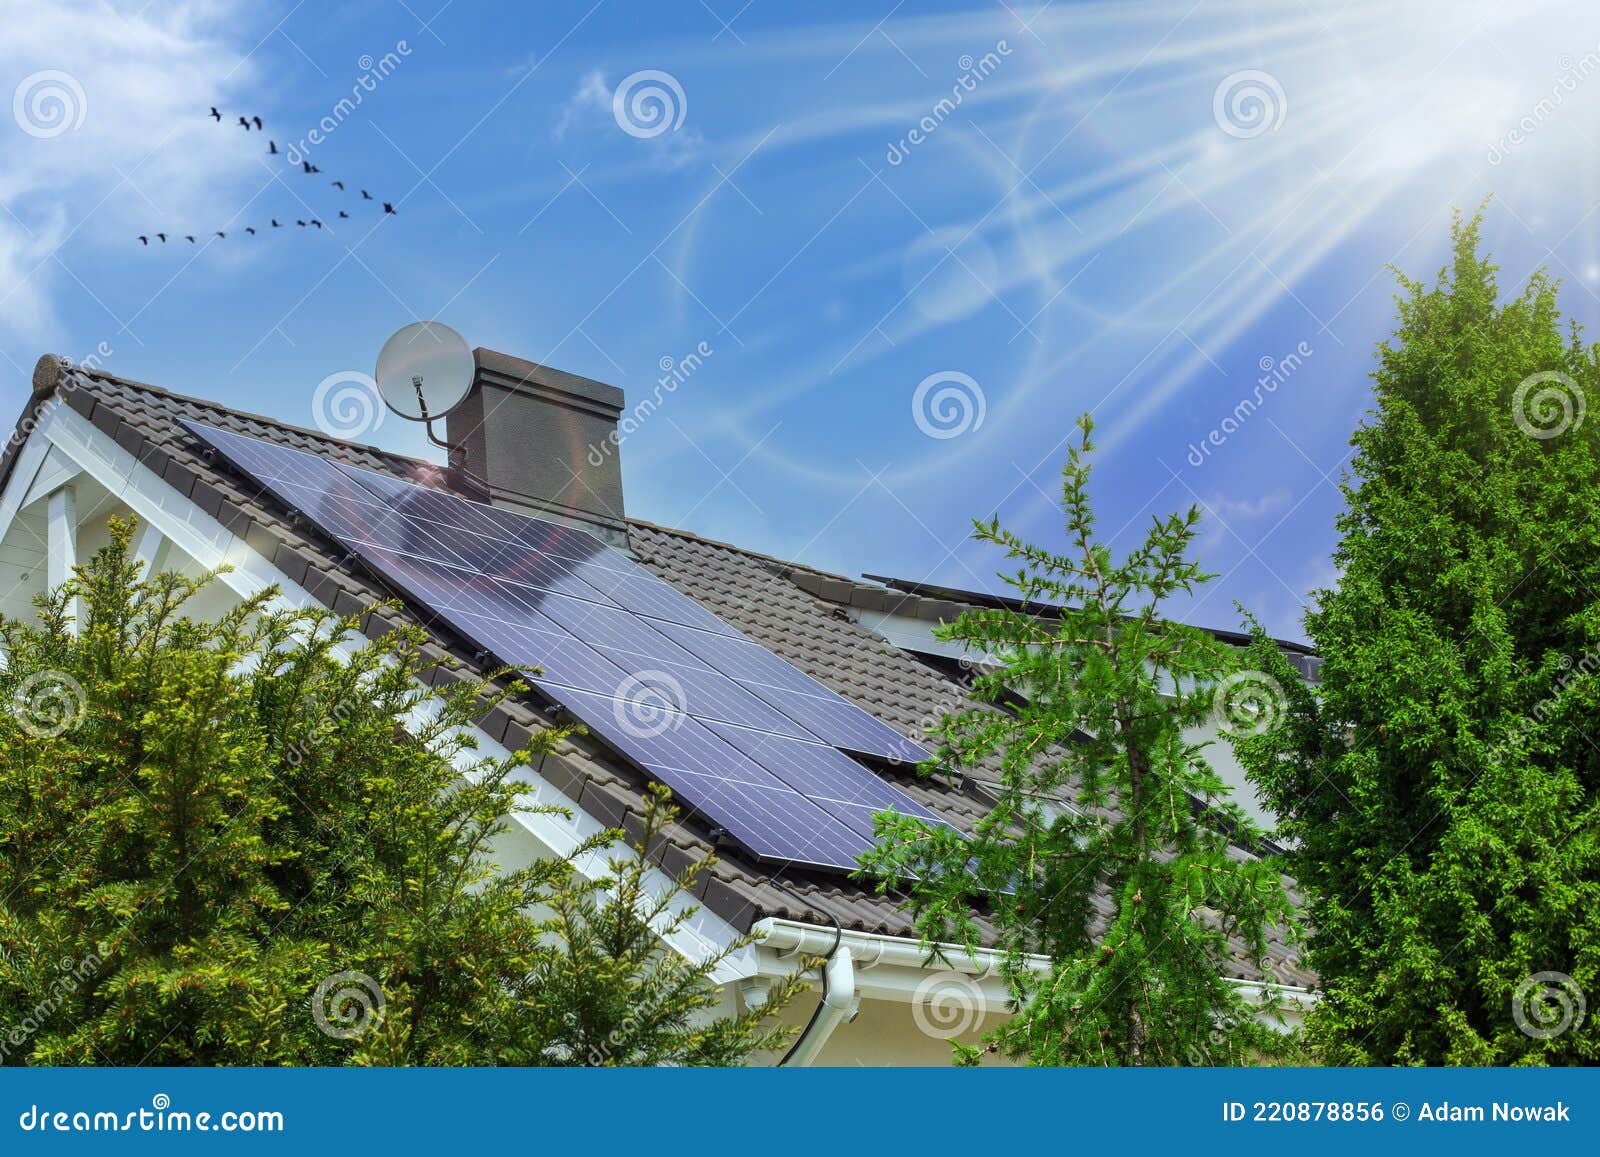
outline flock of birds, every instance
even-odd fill
[[[197,244],[197,234],[169,234],[165,232],[153,232],[136,237],[142,246],[148,247],[152,241],[163,244],[181,239],[192,244]],[[357,189],[360,200],[380,204],[384,215],[398,215],[393,203],[376,198],[367,189]],[[236,123],[246,131],[264,132],[263,119],[257,115],[239,115]],[[294,225],[301,228],[325,229],[324,223],[317,217],[294,218]],[[306,176],[319,174],[323,171],[309,160],[301,160],[301,173]],[[216,106],[211,106],[208,115],[220,126],[225,116]],[[348,192],[345,182],[336,178],[329,183],[343,194]],[[269,229],[287,228],[287,224],[275,218],[269,218]],[[268,155],[281,156],[274,140],[268,139]],[[226,239],[229,235],[226,230],[213,230],[211,236],[218,239]],[[259,234],[256,226],[243,226],[242,232],[251,236]],[[338,219],[349,219],[351,214],[342,208],[338,210]]]

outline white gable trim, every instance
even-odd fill
[[[23,444],[3,494],[0,494],[0,541],[7,536],[18,513],[25,504],[24,499],[30,492],[34,481],[52,449],[47,439],[30,437]]]
[[[65,485],[82,473],[82,469],[58,449],[50,447],[19,507],[24,509],[40,499],[45,498]]]
[[[218,580],[244,598],[275,585],[279,591],[274,606],[297,609],[323,605],[251,547],[178,492],[96,426],[54,397],[39,407],[36,424],[0,501],[0,535],[10,523],[19,504],[14,497],[26,492],[50,448],[56,449],[122,502],[165,541],[209,570],[230,567]],[[584,840],[605,827],[535,772],[529,785],[534,803],[560,805],[573,814],[570,821],[554,815],[516,815],[513,820],[555,855],[570,855]],[[723,950],[741,937],[736,928],[702,906],[693,918],[665,941],[688,959],[700,960]],[[747,947],[724,961],[713,977],[720,984],[755,975],[755,949]],[[478,757],[505,759],[511,752],[479,730],[473,729],[478,752],[461,752],[456,760],[463,771]],[[576,869],[591,880],[609,873],[609,858],[634,854],[619,848],[573,862]],[[660,894],[672,888],[672,881],[658,869],[651,869],[646,884]],[[679,895],[672,906],[675,912],[693,906],[693,901]],[[437,699],[418,708],[422,716],[438,708]],[[341,657],[352,653],[352,643],[336,648]]]

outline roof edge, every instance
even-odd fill
[[[1027,610],[1046,618],[1056,616],[1064,608],[1051,604],[1034,604],[1026,607],[1021,600],[1006,595],[962,590],[928,583],[864,573],[865,583],[856,580],[853,585],[863,591],[870,592],[896,591],[921,600],[928,600],[935,606],[963,605],[1012,610]],[[1242,646],[1251,642],[1250,633],[1200,625],[1198,628],[1222,642]],[[1307,643],[1272,637],[1271,642],[1284,652],[1311,657],[1317,656],[1315,649]]]

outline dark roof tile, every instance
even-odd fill
[[[591,779],[585,786],[578,801],[584,812],[608,827],[619,828],[623,827],[626,817],[640,806],[639,798],[622,790],[618,785]]]
[[[281,537],[259,521],[249,520],[243,536],[248,546],[269,561],[274,558],[278,548],[282,543]]]
[[[272,557],[272,562],[293,584],[302,585],[311,561],[302,553],[285,543],[279,543]]]
[[[539,761],[538,772],[554,788],[570,799],[579,800],[588,777],[573,761],[560,755],[551,754]],[[506,746],[514,750],[519,750],[526,745],[532,733],[514,722],[508,729]],[[514,746],[509,740],[513,731],[520,731],[520,737]]]
[[[131,454],[137,455],[145,448],[146,440],[140,429],[130,422],[124,420],[119,426],[114,437],[117,445]]]
[[[90,419],[94,425],[108,435],[114,438],[122,420],[115,410],[109,405],[97,405]]]
[[[164,480],[184,497],[188,498],[191,494],[198,479],[194,471],[175,459],[169,459],[163,475]]]
[[[81,390],[69,390],[63,392],[63,399],[68,406],[84,417],[92,420],[92,415],[96,405],[96,399],[91,393]]]

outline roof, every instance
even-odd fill
[[[1055,604],[1034,602],[1029,604],[1015,597],[990,593],[969,591],[916,581],[868,574],[861,576],[879,586],[866,587],[867,591],[886,588],[913,596],[908,602],[915,617],[938,619],[946,617],[943,607],[985,607],[1025,611],[1043,618],[1058,618],[1064,607]],[[1204,627],[1204,631],[1220,641],[1235,646],[1244,646],[1252,641],[1248,633],[1218,628]],[[1307,643],[1273,638],[1276,648],[1290,655],[1312,657],[1316,652]],[[852,602],[859,600],[860,595],[853,592]]]
[[[357,614],[391,595],[376,577],[360,571],[333,542],[290,516],[257,486],[212,458],[179,423],[185,418],[435,486],[443,475],[437,465],[329,436],[46,357],[35,372],[33,394],[18,429],[26,432],[37,407],[56,395],[335,612]],[[835,604],[812,590],[824,581],[851,583],[849,579],[646,522],[630,519],[630,541],[642,565],[783,658],[908,736],[917,737],[946,712],[968,707],[990,709],[969,699],[963,686],[856,623]],[[871,885],[828,873],[763,865],[723,849],[719,862],[702,876],[697,893],[708,909],[742,930],[770,916],[882,935],[916,938],[911,919],[897,897],[876,895]],[[596,742],[580,736],[541,772],[583,810],[602,822],[636,831],[646,780]],[[985,812],[984,798],[972,784],[923,779],[910,767],[880,769],[887,781],[964,831]],[[553,722],[532,697],[497,706],[480,724],[496,741],[519,747],[532,731]],[[686,816],[651,853],[669,873],[710,851],[709,825]],[[1240,978],[1309,986],[1315,980],[1291,949],[1275,943],[1270,976],[1262,977],[1241,960],[1236,972]],[[408,606],[393,615],[429,628],[440,659],[448,653],[472,670],[475,649],[428,621],[425,609]],[[22,442],[19,435],[0,459],[0,487],[7,481]],[[367,634],[382,634],[387,620],[368,614],[362,625]]]

